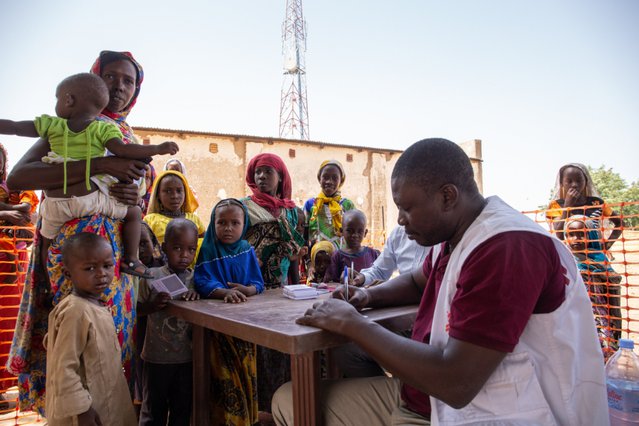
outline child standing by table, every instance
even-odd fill
[[[248,213],[245,206],[237,199],[226,199],[221,201],[214,207],[199,255],[195,271],[195,287],[203,297],[221,299],[229,303],[245,302],[248,297],[261,293],[265,288],[254,248],[244,238],[248,225]],[[256,398],[256,345],[248,342],[219,333],[213,333],[211,340],[211,365],[213,389],[218,390],[213,394],[211,425],[242,425],[251,426],[258,421],[258,406]]]
[[[62,249],[65,276],[73,283],[72,293],[60,302],[50,313],[48,333],[44,340],[47,349],[46,404],[46,416],[49,426],[77,424],[133,425],[137,423],[127,383],[122,370],[121,351],[112,317],[108,307],[101,302],[100,295],[109,288],[114,276],[114,254],[106,240],[93,233],[79,233],[68,238]]]
[[[148,268],[157,268],[165,265],[166,261],[165,256],[157,239],[146,222],[142,222],[139,249],[139,260]],[[136,409],[139,413],[143,399],[144,378],[143,374],[144,368],[144,362],[141,358],[146,333],[147,319],[147,315],[139,315],[138,311],[137,319],[135,340],[136,340],[136,358],[135,379],[134,401]]]
[[[354,209],[345,212],[343,220],[343,233],[345,246],[332,254],[331,263],[323,282],[341,282],[344,268],[353,266],[355,272],[370,267],[379,255],[378,251],[370,247],[362,247],[363,238],[367,235],[367,222],[365,214],[359,210]]]
[[[308,283],[322,283],[331,264],[332,255],[336,249],[333,243],[326,241],[321,241],[314,244],[311,249],[309,274],[308,277]]]
[[[153,289],[149,280],[141,280],[140,285],[140,296],[138,302],[139,315],[147,315],[147,327],[143,350],[141,356],[144,361],[144,372],[143,401],[140,416],[140,426],[163,425],[167,424],[188,426],[190,422],[192,403],[192,368],[191,327],[186,321],[169,315],[163,310],[171,298],[168,293],[159,293]],[[183,300],[197,300],[200,296],[193,289],[193,272],[189,267],[196,255],[198,231],[194,223],[186,219],[178,218],[168,223],[162,248],[167,257],[167,265],[149,270],[155,280],[175,274],[189,290],[180,296],[175,296]]]

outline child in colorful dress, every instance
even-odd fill
[[[245,302],[248,297],[261,293],[265,288],[254,248],[244,238],[248,225],[248,213],[245,206],[237,199],[226,199],[221,201],[214,207],[199,255],[195,270],[195,287],[202,297],[220,299],[228,303],[236,303]],[[251,426],[257,422],[258,408],[256,397],[256,345],[219,333],[214,333],[211,340],[211,353],[212,387],[218,391],[214,393],[211,409],[211,424],[220,425],[242,425]]]
[[[184,175],[176,171],[168,170],[159,174],[154,184],[148,207],[147,213],[144,220],[149,226],[160,243],[164,243],[165,228],[172,219],[179,218],[184,218],[189,220],[197,226],[199,236],[203,235],[205,229],[203,224],[199,217],[195,212],[199,205],[192,192]]]
[[[106,240],[93,233],[79,233],[68,238],[62,249],[65,276],[72,281],[73,287],[72,293],[58,304],[49,315],[49,329],[44,343],[47,349],[46,402],[47,425],[95,424],[132,426],[137,424],[127,383],[122,370],[121,351],[110,309],[100,299],[101,294],[108,289],[114,276],[114,257],[112,249]]]
[[[72,219],[99,213],[117,219],[124,219],[123,237],[124,241],[124,254],[120,267],[122,272],[138,276],[146,276],[146,269],[136,256],[139,243],[141,211],[140,206],[126,206],[108,195],[108,186],[116,181],[110,177],[90,177],[90,159],[104,156],[107,149],[116,156],[133,159],[146,159],[151,156],[161,154],[175,154],[179,148],[175,142],[165,142],[159,145],[147,145],[125,144],[122,140],[122,133],[115,125],[95,119],[109,103],[109,93],[105,82],[96,74],[82,73],[68,77],[59,84],[56,91],[56,117],[43,115],[32,121],[20,121],[0,120],[0,133],[28,137],[40,137],[48,139],[51,151],[42,161],[53,163],[64,163],[75,160],[86,160],[86,178],[84,183],[67,185],[66,174],[62,188],[46,189],[46,196],[41,205],[41,234],[45,240],[42,252],[45,263],[51,239],[57,236],[63,224]]]
[[[167,424],[188,426],[190,422],[192,403],[192,369],[191,326],[186,321],[169,315],[164,309],[172,296],[164,292],[157,293],[148,279],[140,281],[140,296],[138,302],[139,315],[147,315],[147,327],[142,356],[144,363],[143,401],[140,416],[140,426],[161,425]],[[193,272],[189,267],[195,257],[197,249],[198,231],[194,223],[186,219],[180,218],[170,221],[166,228],[165,240],[162,247],[167,259],[167,265],[149,270],[154,280],[175,274],[189,290],[177,297],[183,300],[196,300],[200,297],[193,288]]]
[[[356,208],[350,199],[341,197],[340,189],[344,183],[345,179],[345,173],[341,163],[335,160],[329,160],[323,162],[320,167],[317,176],[321,189],[317,197],[307,200],[304,207],[308,225],[308,240],[312,244],[318,241],[326,240],[334,243],[339,247],[341,234],[343,212]]]
[[[326,241],[321,241],[314,244],[311,250],[309,274],[308,281],[310,283],[319,283],[323,282],[326,273],[331,264],[331,258],[336,249],[332,242]]]
[[[560,168],[556,181],[554,192],[546,214],[558,238],[564,239],[565,218],[575,215],[583,215],[593,220],[593,224],[600,230],[604,228],[603,220],[608,220],[615,226],[606,240],[603,239],[603,233],[599,233],[602,238],[602,246],[608,251],[621,234],[622,222],[618,214],[609,207],[599,195],[586,166],[578,163],[570,163]]]
[[[354,268],[353,272],[357,272],[362,269],[370,267],[379,255],[378,251],[370,247],[362,247],[362,242],[368,231],[366,227],[367,223],[365,214],[359,210],[354,209],[345,212],[342,225],[343,237],[345,246],[333,253],[331,260],[331,264],[324,278],[324,282],[342,282],[342,276],[345,267]]]
[[[583,215],[574,215],[566,219],[565,239],[574,255],[584,282],[587,286],[591,300],[599,338],[606,359],[618,349],[618,341],[621,336],[620,284],[623,278],[611,266],[603,250],[600,233],[594,221]]]

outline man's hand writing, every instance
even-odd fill
[[[349,286],[349,299],[347,300],[355,309],[360,310],[368,306],[370,302],[370,296],[368,290],[361,288],[353,286]],[[345,286],[342,285],[336,288],[332,294],[332,298],[346,300],[345,295]]]

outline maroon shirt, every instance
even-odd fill
[[[551,238],[531,232],[513,231],[499,234],[485,241],[473,250],[464,263],[457,284],[457,290],[451,303],[449,323],[449,335],[455,339],[502,352],[512,352],[525,328],[531,315],[552,312],[563,303],[568,280]],[[432,250],[425,260],[423,268],[427,281],[413,329],[412,340],[429,343],[435,305],[444,274],[450,258],[449,246],[447,242],[433,267]],[[409,409],[429,419],[431,410],[428,395],[404,383],[401,396]]]

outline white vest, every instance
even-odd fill
[[[564,302],[552,313],[532,315],[512,353],[508,353],[476,397],[464,408],[457,410],[430,396],[432,410],[431,425],[609,425],[603,356],[597,337],[591,303],[572,254],[561,242],[528,218],[510,207],[497,197],[490,197],[485,208],[467,230],[451,255],[443,279],[435,307],[430,344],[443,349],[446,345],[449,337],[446,330],[448,315],[460,272],[468,255],[481,243],[500,233],[511,231],[523,231],[534,232],[552,239],[568,278]]]

